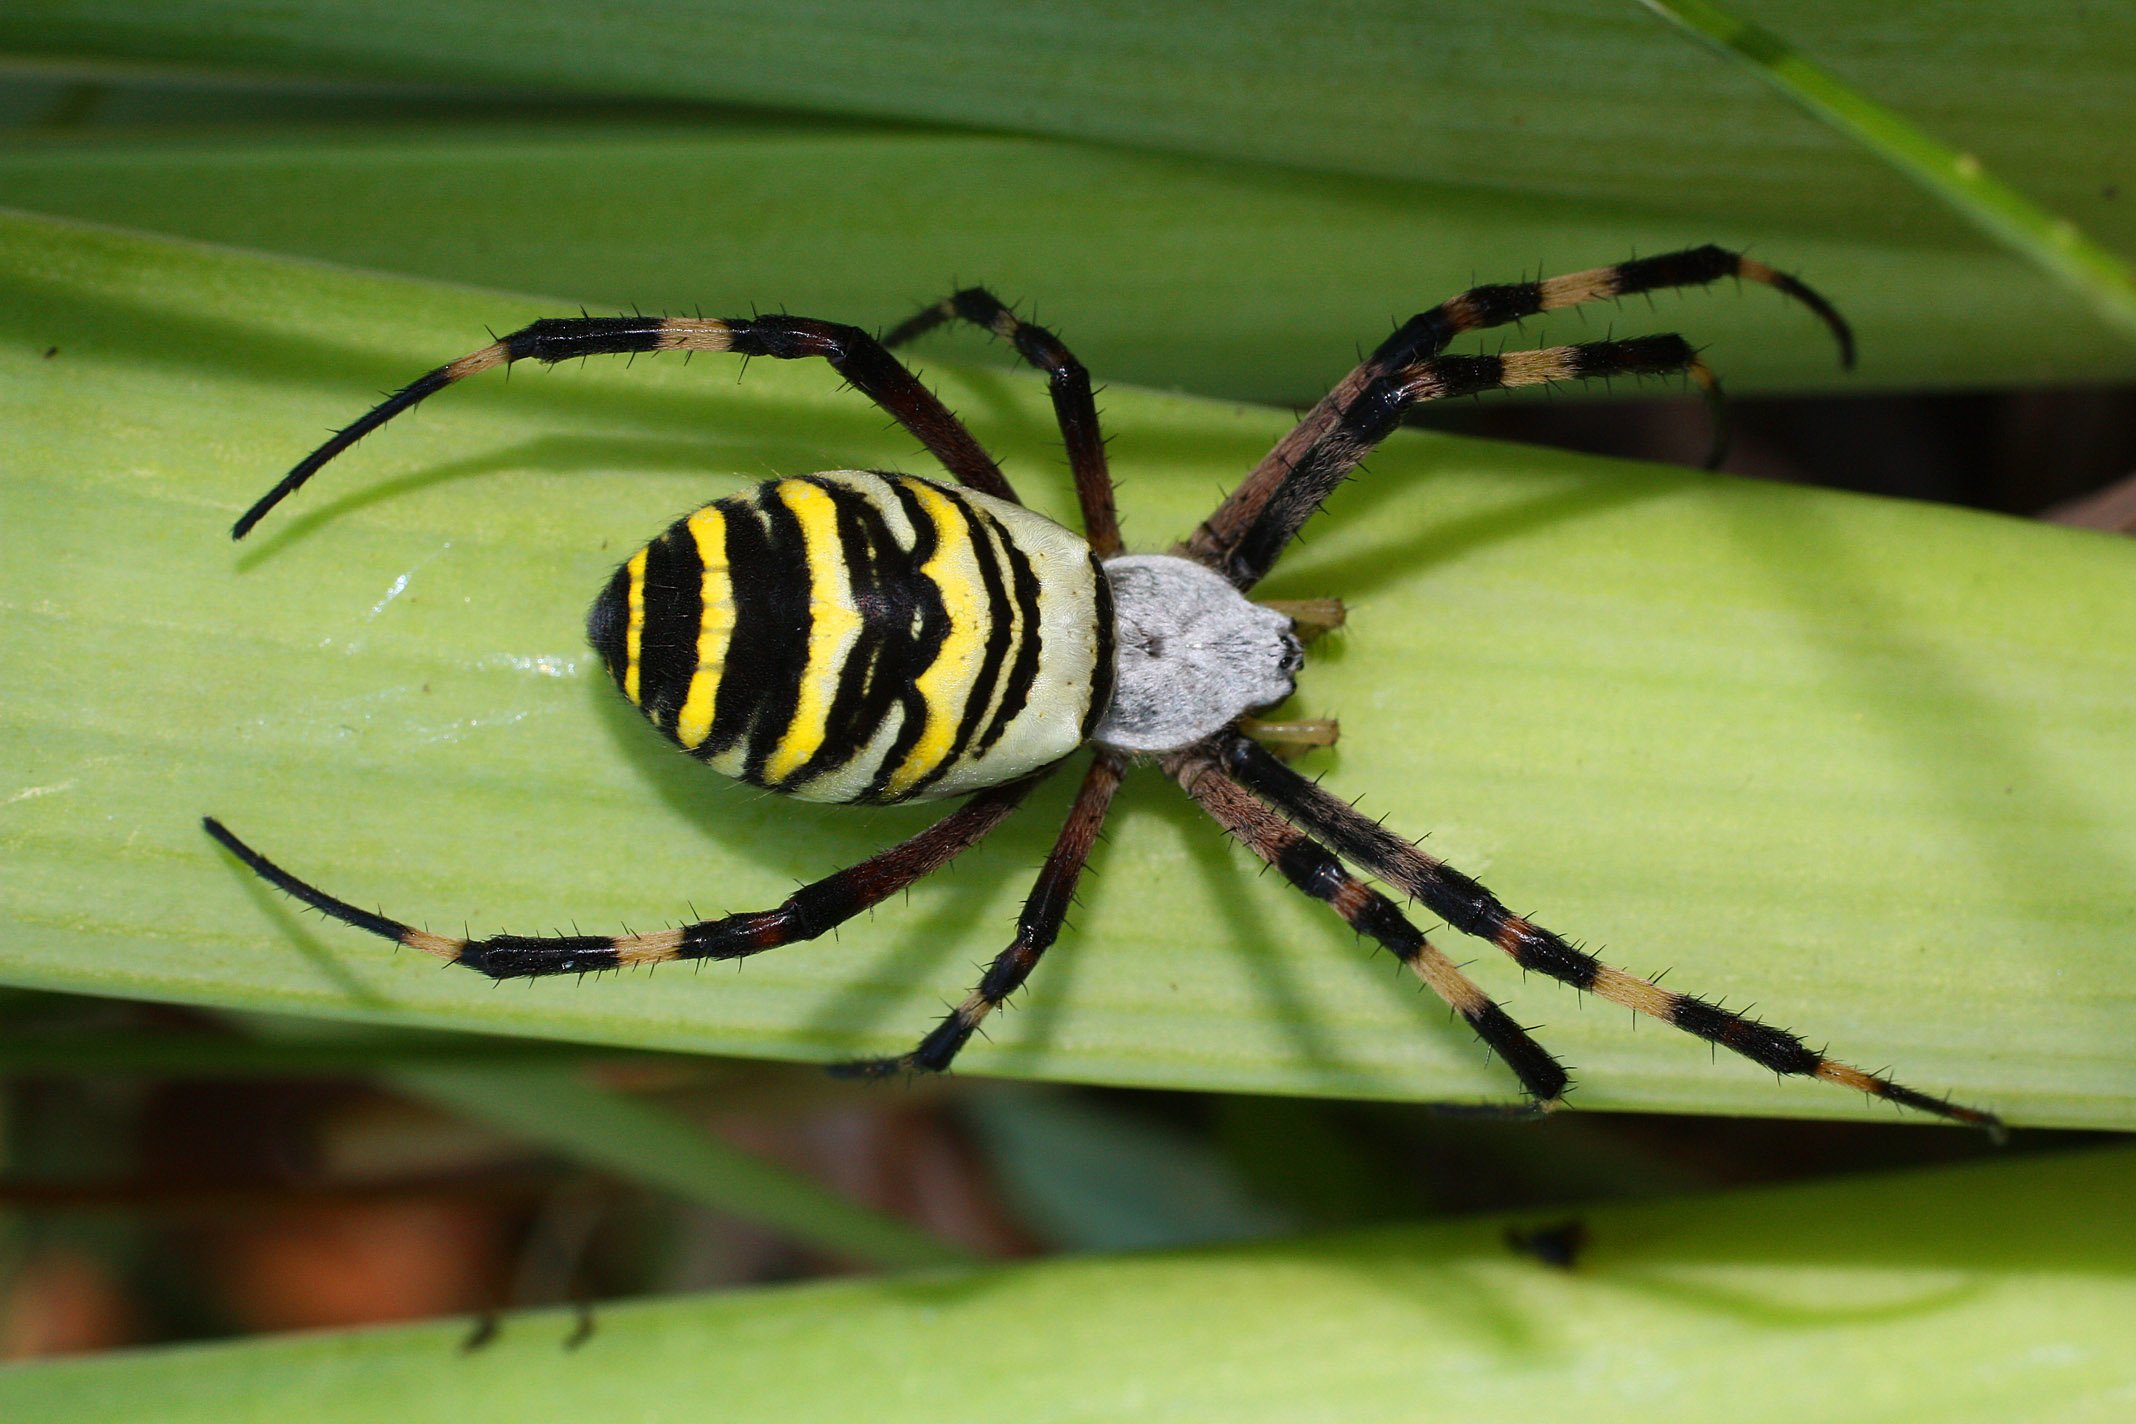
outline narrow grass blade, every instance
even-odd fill
[[[1737,18],[1708,0],[1640,0],[1647,8],[1753,71],[1793,102],[1881,157],[1975,227],[2082,296],[2102,316],[2136,339],[2136,281],[2126,263],[2088,238],[2073,222],[2049,212],[1986,170],[1979,158],[1935,139],[1894,110],[1853,89],[1804,56],[1773,31]]]

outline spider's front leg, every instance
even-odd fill
[[[1852,331],[1828,302],[1798,279],[1734,252],[1711,245],[1535,281],[1479,286],[1410,319],[1316,404],[1177,551],[1220,572],[1244,590],[1262,578],[1304,523],[1417,402],[1538,382],[1626,374],[1688,374],[1704,388],[1716,413],[1715,463],[1725,441],[1718,428],[1718,386],[1687,343],[1673,335],[1494,356],[1441,357],[1448,343],[1458,334],[1513,323],[1533,315],[1658,290],[1704,285],[1729,276],[1762,283],[1810,309],[1832,332],[1845,367],[1854,364]]]
[[[489,369],[528,359],[547,364],[595,355],[682,352],[719,352],[784,360],[821,359],[915,435],[961,483],[1014,503],[1017,496],[998,466],[954,415],[876,339],[858,327],[793,316],[774,315],[748,318],[588,316],[539,320],[410,382],[319,446],[235,522],[231,536],[241,540],[265,515],[357,440],[448,386]]]

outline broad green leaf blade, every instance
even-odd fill
[[[1066,798],[1057,784],[964,864],[838,937],[720,971],[494,986],[303,916],[210,845],[196,823],[207,810],[328,889],[445,928],[607,927],[758,907],[923,825],[931,813],[795,805],[724,782],[668,750],[605,686],[580,641],[581,609],[617,561],[682,509],[775,471],[927,463],[825,370],[766,363],[610,363],[468,384],[367,442],[239,548],[227,522],[317,438],[386,387],[552,306],[18,217],[0,226],[11,291],[0,309],[0,429],[6,432],[3,583],[0,976],[22,985],[630,1045],[815,1060],[903,1048],[1001,945]],[[2121,954],[2136,926],[2136,747],[2126,733],[2136,548],[2108,537],[1956,512],[1405,434],[1388,445],[1266,587],[1270,597],[1344,594],[1353,628],[1313,659],[1297,710],[1345,718],[1344,744],[1315,769],[1551,925],[1677,985],[1748,1002],[1850,1057],[2035,1123],[2136,1121],[2136,996]],[[1168,786],[1131,780],[1072,934],[964,1067],[1005,1076],[1426,1099],[1505,1097],[1510,1082],[1318,907],[1257,876]],[[1769,1076],[1485,959],[1477,971],[1582,1072],[1582,1106],[1856,1115],[1870,1110],[1841,1091]],[[1114,389],[1107,404],[1131,541],[1153,548],[1183,533],[1286,425],[1283,414]],[[1045,510],[1070,507],[1038,381],[937,367],[933,378]]]
[[[462,1354],[463,1322],[62,1361],[0,1373],[0,1413],[45,1424],[146,1417],[176,1424],[282,1420],[296,1398],[312,1421],[793,1420],[1239,1421],[1510,1420],[1596,1424],[1724,1416],[1738,1424],[1831,1424],[1925,1418],[1955,1424],[2050,1418],[2064,1424],[2123,1421],[2136,1380],[2126,1343],[2136,1304],[2136,1248],[2124,1226],[2136,1155],[2120,1150],[1593,1210],[1582,1215],[1592,1246],[1571,1272],[1508,1251],[1504,1222],[1489,1219],[1237,1248],[797,1287],[602,1307],[595,1335],[575,1352],[560,1348],[574,1322],[558,1313],[515,1318],[484,1351]]]
[[[2136,337],[2136,284],[2125,264],[2096,245],[2067,220],[2043,210],[2003,180],[1985,171],[1978,157],[1948,147],[1886,107],[1840,82],[1772,32],[1744,22],[1704,0],[1643,0],[1648,8],[1764,78],[1775,90],[1880,157],[1973,226],[2073,290],[2127,336]]]
[[[1707,349],[1730,389],[1863,389],[2136,378],[2136,350],[2049,279],[1963,236],[1954,246],[1899,243],[1881,227],[1862,233],[1666,215],[1444,186],[1327,177],[1026,139],[754,127],[738,132],[612,125],[522,131],[374,128],[313,135],[21,143],[0,156],[0,195],[41,211],[436,278],[550,293],[597,309],[738,310],[775,306],[881,328],[962,281],[983,281],[1055,325],[1104,379],[1295,404],[1311,402],[1388,323],[1482,281],[1584,266],[1716,240],[1747,247],[1813,282],[1841,305],[1863,337],[1860,370],[1842,374],[1825,329],[1769,292],[1729,288],[1529,323],[1515,343],[1678,328]],[[971,339],[930,347],[963,358],[1013,360],[1007,349]],[[2029,319],[2013,324],[1982,319],[1982,292]]]
[[[0,45],[26,55],[108,57],[315,75],[483,84],[923,120],[1340,173],[1425,181],[1667,211],[1694,221],[1913,237],[1954,231],[1954,220],[1895,174],[1778,99],[1750,76],[1715,64],[1631,5],[1552,0],[1457,6],[1362,0],[1336,7],[1239,0],[1221,6],[1065,7],[1038,0],[889,7],[853,0],[793,4],[587,5],[570,0],[443,0],[414,9],[390,0],[324,0],[289,8],[238,0],[17,0],[0,17]],[[1783,30],[1849,81],[2002,172],[2022,175],[2031,195],[2123,251],[2136,247],[2136,206],[2115,191],[2136,117],[2136,24],[2125,6],[2070,7],[2045,0],[1960,0],[1934,7],[1861,5],[1857,0],[1758,0],[1742,10]],[[974,187],[953,213],[990,201]],[[656,211],[666,189],[643,195]]]

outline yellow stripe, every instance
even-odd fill
[[[920,480],[899,481],[913,495],[935,525],[939,541],[936,553],[920,571],[937,585],[950,619],[950,631],[933,663],[914,680],[927,710],[924,731],[884,788],[887,797],[894,799],[935,768],[948,754],[979,663],[992,610],[987,605],[969,529],[960,511],[942,493]]]
[[[697,648],[697,663],[676,721],[675,737],[682,746],[694,750],[708,738],[714,714],[716,697],[733,625],[734,611],[730,574],[725,558],[725,520],[717,506],[706,506],[691,515],[686,523],[704,569],[701,584],[701,617]]]
[[[848,579],[832,498],[818,486],[799,480],[780,481],[774,492],[794,515],[800,527],[809,574],[811,617],[808,656],[800,679],[794,716],[763,769],[765,782],[777,785],[798,770],[822,747],[827,733],[827,720],[848,652],[862,624],[847,588]]]
[[[622,686],[625,695],[634,704],[639,704],[640,678],[640,661],[645,615],[644,582],[648,550],[642,549],[627,562],[628,582],[628,619],[625,639],[626,665]]]

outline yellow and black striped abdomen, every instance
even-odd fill
[[[678,744],[716,769],[758,786],[820,801],[884,803],[959,794],[1007,781],[1057,760],[1088,739],[1109,698],[1112,679],[1112,616],[1107,585],[1085,541],[1028,509],[974,491],[905,475],[839,471],[773,481],[706,506],[676,523],[619,568],[588,616],[589,637],[626,697]]]

